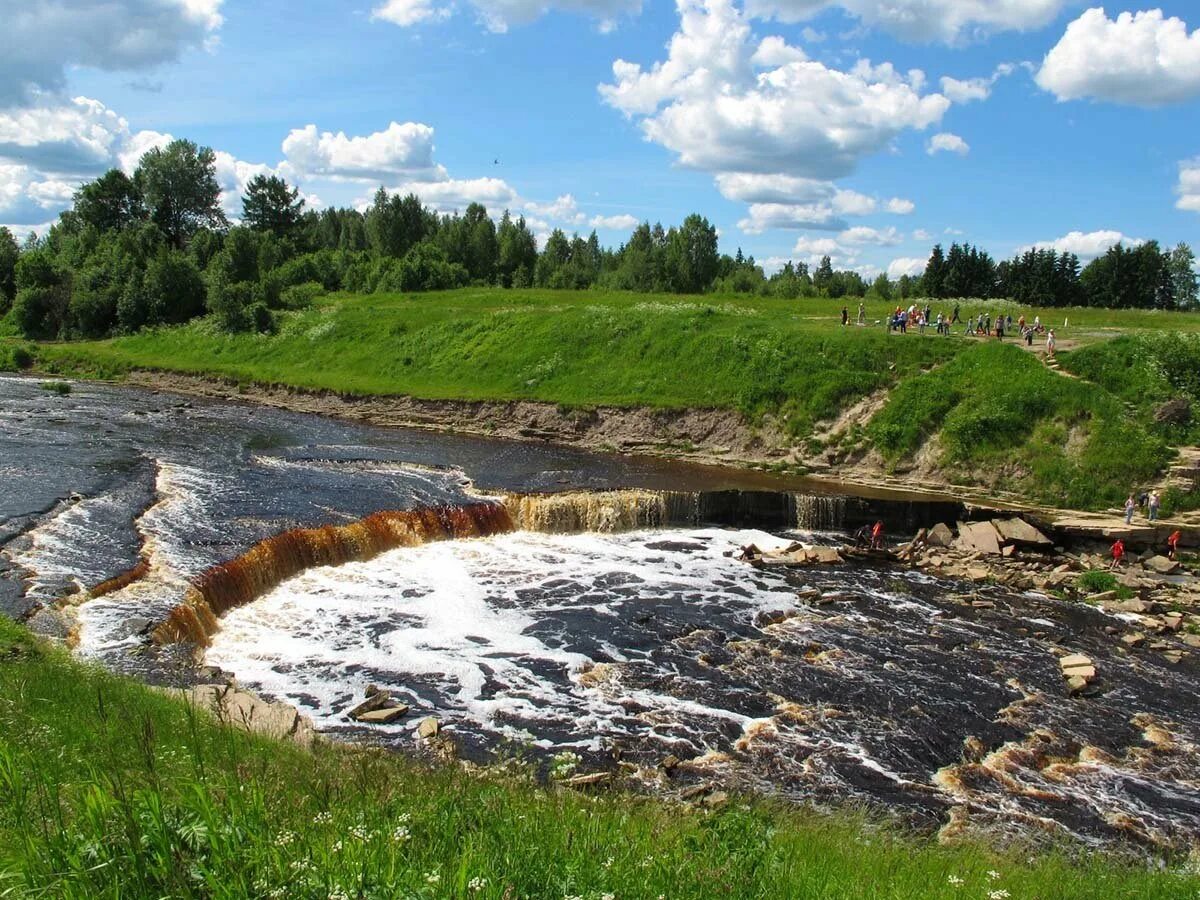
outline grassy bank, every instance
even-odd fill
[[[852,814],[826,815],[765,803],[735,801],[715,811],[683,810],[649,800],[540,788],[514,767],[507,773],[472,777],[457,767],[426,768],[387,753],[325,747],[311,753],[237,733],[146,687],[90,668],[33,641],[23,630],[0,617],[0,897],[392,898],[404,897],[835,898],[997,897],[1028,898],[1179,898],[1200,889],[1196,876],[1090,854],[1077,857],[1000,853],[969,845],[947,848]]]
[[[814,434],[814,423],[830,419],[856,401],[886,389],[892,393],[885,411],[848,437],[859,448],[877,449],[890,466],[935,467],[952,482],[1005,489],[1042,503],[1095,509],[1117,504],[1131,487],[1151,483],[1169,459],[1168,445],[1195,438],[1192,428],[1159,428],[1153,421],[1154,403],[1179,393],[1183,380],[1161,375],[1163,359],[1193,360],[1175,346],[1200,347],[1200,314],[1098,309],[1034,310],[999,301],[961,303],[960,316],[1037,315],[1058,328],[1060,341],[1080,349],[1063,355],[1088,383],[1050,373],[1016,342],[923,334],[889,334],[878,324],[892,304],[868,301],[866,328],[840,326],[840,303],[715,296],[684,297],[597,292],[505,291],[480,289],[430,294],[327,297],[315,308],[283,314],[277,335],[225,334],[206,320],[111,340],[39,347],[41,366],[47,370],[112,378],[134,366],[360,395],[408,395],[426,399],[539,400],[573,408],[606,405],[738,410],[754,421],[773,415],[798,444]],[[1125,344],[1143,348],[1138,379],[1126,378]],[[857,301],[847,304],[852,322],[857,316]],[[1175,506],[1196,505],[1186,498],[1174,498]]]

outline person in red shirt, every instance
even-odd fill
[[[871,531],[871,545],[872,549],[877,549],[882,548],[884,527],[882,520],[877,520]]]
[[[1181,538],[1181,534],[1180,530],[1175,530],[1169,537],[1167,541],[1168,549],[1168,558],[1174,560],[1177,558],[1178,544]]]
[[[1122,539],[1118,538],[1111,547],[1112,561],[1110,568],[1115,569],[1120,566],[1125,552],[1125,547]]]

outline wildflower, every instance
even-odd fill
[[[328,900],[349,900],[349,895],[339,887],[333,890],[328,896]]]
[[[616,900],[615,894],[611,893],[605,893],[601,895],[601,900]]]
[[[411,820],[411,814],[408,812],[404,812],[397,817],[397,822],[402,825],[409,823]]]
[[[313,819],[313,825],[329,825],[332,821],[332,813],[325,811],[317,814]]]
[[[987,871],[987,877],[991,880],[997,880],[1002,876],[998,871],[992,870]]]
[[[331,850],[334,853],[340,853],[343,848],[343,844],[341,840],[338,840],[332,845]]]
[[[1002,889],[989,891],[988,896],[989,900],[1007,900],[1010,896],[1009,891]]]
[[[438,884],[440,881],[440,873],[436,872],[428,872],[424,877],[427,884],[434,885]]]
[[[606,869],[611,868],[614,863],[614,857],[610,856],[604,861],[603,866]]]
[[[295,840],[295,833],[286,830],[279,833],[276,837],[274,842],[277,847],[286,847],[292,844]]]
[[[471,879],[468,885],[469,891],[474,892],[482,891],[488,883],[486,878],[480,877],[476,877]]]
[[[350,835],[357,840],[365,842],[371,837],[370,833],[366,827],[360,823],[351,827],[349,830]]]
[[[410,831],[407,827],[402,825],[395,828],[392,834],[392,838],[394,842],[403,842],[409,840],[411,836]]]
[[[948,878],[949,883],[954,886],[959,886],[964,883],[964,879],[957,875],[951,874]]]

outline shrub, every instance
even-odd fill
[[[34,356],[29,348],[23,345],[16,345],[0,344],[0,371],[17,371],[30,368],[34,361]]]
[[[39,383],[41,388],[57,395],[64,396],[71,393],[71,385],[65,381],[47,381]]]
[[[281,294],[281,304],[283,308],[292,310],[303,309],[311,307],[315,301],[326,293],[324,286],[319,282],[311,281],[294,285],[284,288]]]
[[[1077,580],[1077,586],[1080,591],[1088,594],[1105,592],[1115,590],[1120,586],[1116,578],[1111,572],[1099,570],[1090,570],[1081,574]]]

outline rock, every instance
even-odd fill
[[[1064,670],[1081,666],[1092,666],[1092,660],[1086,656],[1081,654],[1069,654],[1059,659],[1060,665]]]
[[[663,770],[669,773],[676,769],[681,764],[681,760],[675,754],[670,754],[661,761],[660,766]]]
[[[994,604],[992,601],[982,600],[976,600],[971,602],[972,608],[981,609],[990,609],[994,608]]]
[[[267,701],[253,694],[228,684],[202,684],[189,689],[171,689],[172,693],[182,695],[197,707],[211,713],[220,721],[236,728],[278,739],[289,740],[308,748],[315,740],[315,730],[310,719],[300,714],[296,708],[287,703]]]
[[[563,781],[565,785],[573,787],[583,787],[592,786],[610,781],[612,777],[611,773],[605,772],[599,772],[579,775],[568,778]]]
[[[1145,614],[1150,612],[1152,608],[1152,604],[1136,598],[1121,600],[1105,604],[1106,611],[1112,611],[1141,614]]]
[[[958,537],[954,542],[954,546],[968,552],[976,552],[994,555],[999,555],[1001,551],[1001,538],[995,527],[989,522],[978,522],[972,523],[958,522]]]
[[[1013,557],[1016,551],[1016,546],[1011,544],[1003,547],[1002,550],[1002,556],[1005,558],[1009,558]]]
[[[370,686],[366,692],[367,699],[350,710],[348,714],[351,719],[362,720],[365,715],[391,705],[393,702],[391,693],[377,688],[372,692]]]
[[[1179,567],[1179,563],[1160,555],[1154,555],[1143,561],[1143,566],[1148,569],[1162,575],[1170,574],[1176,571]]]
[[[929,545],[944,548],[948,548],[953,544],[954,536],[952,531],[948,526],[943,523],[938,523],[929,530],[926,538]]]
[[[1083,677],[1076,675],[1072,675],[1068,677],[1067,682],[1068,688],[1071,693],[1078,693],[1087,687],[1088,681]]]
[[[1119,592],[1116,590],[1111,590],[1089,595],[1087,599],[1090,602],[1099,604],[1107,608],[1106,604],[1113,601],[1117,601]]]
[[[1124,635],[1121,639],[1122,643],[1129,647],[1134,648],[1142,646],[1145,642],[1146,636],[1138,631]]]
[[[441,728],[439,720],[435,717],[429,716],[420,721],[417,727],[416,733],[418,738],[425,739],[429,739],[437,736],[440,732]]]
[[[989,569],[982,567],[968,567],[966,570],[966,576],[973,581],[982,581],[990,577],[991,573]]]
[[[1191,422],[1192,414],[1191,402],[1181,397],[1167,401],[1156,408],[1154,415],[1156,423],[1165,424],[1186,425]]]
[[[1181,641],[1191,648],[1200,649],[1200,634],[1183,634],[1180,639]]]
[[[1177,632],[1182,630],[1183,620],[1183,613],[1175,612],[1163,614],[1162,620],[1166,628],[1172,631]]]
[[[760,612],[755,616],[754,623],[756,627],[761,628],[779,624],[795,616],[795,611],[787,610],[777,610],[766,612]]]
[[[1086,681],[1090,681],[1096,677],[1096,671],[1095,667],[1089,665],[1076,667],[1064,670],[1064,673],[1068,679],[1076,677],[1082,678]]]
[[[1004,520],[993,520],[992,524],[1000,535],[1005,543],[1009,543],[1039,547],[1048,547],[1053,544],[1045,535],[1036,528],[1018,517]]]
[[[369,724],[389,724],[400,719],[409,712],[409,707],[405,705],[391,706],[365,712],[355,717],[357,721]]]
[[[1171,664],[1178,664],[1181,660],[1184,652],[1179,650],[1167,650],[1162,653],[1163,657]]]
[[[713,808],[721,806],[727,803],[729,799],[727,792],[718,790],[706,795],[701,799],[700,803],[704,806],[709,808]]]

